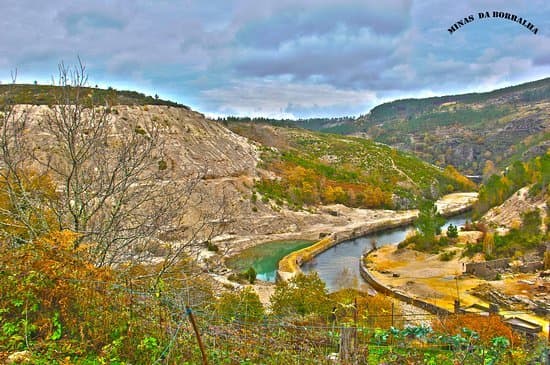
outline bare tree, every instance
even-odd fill
[[[17,74],[16,72],[12,74],[12,83],[6,94],[2,96],[0,107],[0,233],[3,243],[22,244],[31,241],[48,230],[49,223],[53,220],[46,209],[34,209],[38,207],[44,207],[48,200],[54,196],[53,186],[45,175],[31,168],[28,164],[28,155],[25,148],[26,144],[24,133],[27,127],[27,119],[25,113],[18,113],[14,107],[14,101],[11,97],[11,89],[15,82]]]
[[[122,120],[116,118],[111,105],[105,100],[95,100],[93,89],[87,88],[87,75],[85,67],[80,61],[76,66],[70,68],[60,63],[55,92],[55,101],[40,118],[8,105],[2,118],[1,137],[3,180],[12,184],[4,189],[16,200],[23,196],[27,201],[24,206],[39,207],[48,213],[48,217],[41,217],[42,226],[34,227],[22,211],[18,211],[15,222],[34,231],[29,240],[48,228],[53,229],[67,229],[81,234],[76,245],[88,244],[98,266],[115,265],[124,262],[143,260],[149,245],[163,245],[164,271],[177,260],[186,247],[219,231],[212,223],[223,210],[215,210],[211,215],[197,214],[192,222],[181,222],[187,209],[200,205],[204,197],[197,188],[203,175],[200,170],[184,178],[176,178],[166,163],[165,135],[160,124],[147,118],[136,120]],[[28,185],[23,180],[30,170],[36,170],[41,177],[48,177],[55,182],[56,190],[54,196],[43,195],[35,197],[14,193]],[[161,239],[179,240],[174,245],[166,245]]]

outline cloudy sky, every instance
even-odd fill
[[[550,76],[550,2],[546,0],[519,1],[509,0],[458,1],[368,0],[198,0],[101,1],[77,0],[58,1],[2,0],[0,4],[0,46],[0,80],[8,83],[11,70],[17,68],[19,82],[50,83],[59,62],[74,63],[79,55],[87,67],[91,85],[136,90],[180,102],[208,115],[244,115],[294,118],[320,116],[361,115],[381,102],[407,97],[419,97],[471,91],[483,91]],[[525,18],[539,29],[536,35],[518,23],[503,18],[479,19],[478,12],[504,11]],[[447,29],[471,13],[476,19],[450,35]]]

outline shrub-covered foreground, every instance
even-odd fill
[[[137,267],[126,271],[124,276],[114,269],[97,268],[88,262],[84,249],[73,250],[76,234],[64,231],[50,233],[32,243],[16,247],[3,245],[0,254],[0,362],[12,354],[22,350],[24,362],[33,364],[201,364],[201,354],[185,306],[190,305],[205,347],[209,364],[318,364],[329,363],[328,357],[338,352],[342,333],[347,328],[355,328],[356,340],[351,350],[359,364],[396,363],[425,364],[481,364],[523,364],[530,358],[538,356],[541,351],[526,351],[523,344],[496,318],[457,319],[454,326],[439,317],[421,315],[403,315],[396,307],[392,317],[391,299],[380,296],[373,297],[351,290],[329,295],[323,283],[315,274],[299,276],[287,283],[278,285],[272,299],[273,305],[268,315],[251,288],[224,293],[216,300],[207,282],[202,282],[199,275],[191,275],[190,263],[182,262],[160,276],[156,267]],[[484,331],[464,329],[456,323],[481,325]]]

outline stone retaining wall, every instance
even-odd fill
[[[404,293],[388,287],[376,280],[364,264],[364,258],[376,250],[371,250],[365,255],[361,256],[359,264],[360,273],[364,280],[372,286],[375,290],[388,296],[394,297],[404,302],[425,310],[433,314],[442,315],[448,315],[452,313],[445,309],[430,303],[409,296]]]
[[[471,274],[480,277],[488,279],[495,279],[497,275],[499,270],[504,270],[509,267],[510,259],[506,258],[504,259],[500,259],[487,261],[483,262],[467,263],[465,269],[465,273]]]

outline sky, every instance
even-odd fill
[[[232,115],[293,118],[355,116],[365,114],[376,105],[395,99],[486,91],[550,76],[550,0],[518,1],[513,0],[451,1],[377,0],[151,0],[55,1],[1,0],[0,5],[0,81],[7,83],[13,70],[17,70],[17,82],[51,84],[59,63],[74,64],[79,56],[86,66],[90,85],[134,90],[179,102],[212,117]],[[478,13],[502,11],[524,18],[538,29],[536,34],[517,22],[495,17],[480,19]],[[470,14],[474,19],[451,34],[447,29]]]

